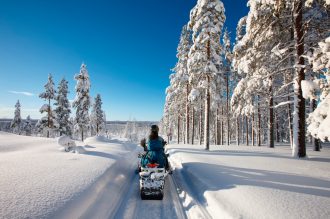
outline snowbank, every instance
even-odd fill
[[[57,137],[57,142],[61,147],[58,149],[63,152],[68,152],[74,149],[76,149],[76,145],[74,141],[75,140],[73,140],[68,136],[62,135],[64,136],[62,136],[58,138]]]
[[[86,144],[91,144],[99,142],[110,142],[110,140],[104,136],[103,136],[99,135],[101,136],[96,136],[90,137],[85,139],[84,142]]]
[[[175,169],[175,174],[186,182],[186,188],[182,188],[186,194],[182,198],[184,203],[191,197],[202,203],[213,218],[330,218],[330,212],[330,149],[325,147],[321,153],[308,150],[309,159],[292,159],[289,146],[281,146],[274,149],[259,147],[232,146],[228,147],[212,146],[210,151],[205,151],[202,146],[169,145],[170,158]],[[192,209],[191,203],[188,207]]]
[[[84,152],[84,154],[69,153],[61,153],[58,149],[58,144],[55,139],[21,136],[0,132],[0,207],[0,218],[44,218],[55,217],[65,209],[68,204],[78,202],[89,202],[90,196],[83,195],[92,189],[96,183],[100,185],[99,181],[105,173],[115,165],[120,160],[136,164],[136,160],[133,159],[137,157],[135,152],[136,146],[130,144],[126,142],[117,141],[113,143],[100,138],[94,138],[88,140],[89,147],[81,146],[82,142],[77,142],[79,152]],[[120,175],[117,168],[115,174]]]

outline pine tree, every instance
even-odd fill
[[[278,138],[280,128],[279,121],[286,121],[288,128],[288,135],[293,145],[293,156],[300,157],[306,156],[305,129],[305,101],[302,94],[302,84],[305,80],[305,75],[311,74],[310,69],[315,67],[306,62],[306,57],[316,49],[318,43],[328,37],[329,24],[328,11],[330,3],[322,0],[299,0],[287,1],[283,0],[269,1],[250,0],[248,4],[250,7],[250,11],[247,17],[242,20],[239,25],[244,26],[244,20],[246,20],[246,30],[244,35],[243,27],[238,28],[238,42],[235,47],[235,57],[234,66],[241,74],[243,78],[236,88],[232,100],[236,108],[241,114],[245,114],[250,111],[256,99],[258,108],[258,117],[260,118],[260,108],[267,108],[269,112],[268,121],[269,138],[268,138],[270,147],[274,146],[274,132],[276,127]],[[287,120],[282,115],[282,111],[287,111]],[[294,108],[292,113],[291,107],[293,96],[294,98]],[[267,101],[268,107],[262,104]],[[258,125],[260,128],[260,119],[258,119]],[[255,98],[255,93],[259,97]],[[283,108],[286,104],[288,108]],[[293,123],[291,117],[294,116]],[[265,95],[267,98],[264,102]]]
[[[305,99],[303,96],[303,82],[311,82],[312,77],[305,77],[312,74],[310,69],[314,69],[314,63],[312,62],[308,63],[307,57],[309,53],[313,53],[319,42],[323,40],[329,36],[330,21],[329,20],[329,10],[330,2],[322,0],[296,0],[288,2],[283,0],[279,0],[275,4],[276,13],[278,18],[290,28],[282,28],[282,35],[287,29],[291,30],[291,40],[284,41],[279,44],[278,47],[285,51],[281,55],[285,57],[289,57],[292,61],[291,61],[293,69],[292,74],[292,78],[294,86],[294,98],[293,121],[293,148],[292,155],[296,157],[306,157],[306,136],[305,129],[306,124],[305,120],[306,114],[306,109]],[[290,15],[293,19],[287,19]]]
[[[188,55],[191,45],[191,32],[188,30],[186,24],[182,29],[180,40],[177,50],[177,56],[178,60],[175,67],[173,69],[174,73],[170,75],[170,86],[167,88],[166,93],[167,94],[166,101],[164,108],[164,118],[163,122],[165,122],[164,126],[166,129],[167,134],[170,134],[172,125],[171,122],[170,117],[177,121],[176,125],[177,140],[180,141],[180,134],[182,129],[180,123],[185,122],[185,135],[183,139],[189,143],[190,121],[190,112],[188,96],[190,91],[189,80],[187,68]]]
[[[324,78],[314,80],[313,85],[317,88],[319,89],[320,93],[319,97],[313,97],[313,104],[315,104],[317,98],[319,102],[315,109],[309,116],[307,120],[308,126],[308,131],[312,136],[321,140],[321,141],[325,141],[330,139],[330,132],[329,128],[330,120],[330,113],[329,109],[330,103],[330,70],[330,37],[327,37],[326,39],[319,42],[318,44],[318,48],[315,48],[313,54],[310,54],[310,61],[313,65],[313,70],[324,76]],[[314,150],[319,151],[320,149],[320,143],[316,144]]]
[[[105,123],[104,119],[104,115],[105,115],[102,109],[102,102],[100,94],[97,94],[97,95],[94,102],[91,115],[91,125],[96,131],[97,135],[98,135],[100,131],[104,128],[104,123]]]
[[[230,82],[231,70],[232,60],[233,56],[231,50],[231,46],[229,34],[227,30],[225,30],[223,38],[225,62],[225,73],[224,71],[225,80],[226,92],[225,90],[226,100],[226,123],[227,137],[226,135],[227,145],[231,144],[230,143],[230,115],[231,117],[230,110]]]
[[[81,139],[83,142],[84,138],[84,132],[88,131],[89,125],[89,118],[90,98],[90,94],[89,96],[90,88],[90,82],[88,72],[85,64],[81,64],[80,70],[79,74],[75,75],[75,80],[77,80],[77,83],[75,88],[76,92],[76,96],[74,101],[73,103],[73,107],[76,108],[75,126],[74,128],[76,133],[80,132],[81,134]]]
[[[58,86],[58,93],[55,98],[55,102],[54,104],[56,107],[54,111],[55,113],[55,120],[57,121],[58,125],[58,130],[60,134],[60,136],[63,135],[71,136],[72,134],[70,120],[70,114],[71,112],[70,107],[70,103],[67,96],[69,92],[68,91],[68,82],[63,78],[60,82]]]
[[[244,36],[239,35],[237,38],[239,40],[234,47],[234,66],[242,78],[235,89],[232,99],[232,103],[237,114],[247,116],[252,118],[252,130],[251,128],[252,141],[254,141],[254,115],[258,113],[258,137],[260,134],[260,107],[268,109],[268,143],[269,147],[274,147],[274,130],[275,125],[274,116],[276,113],[274,103],[274,99],[284,95],[280,92],[286,91],[281,88],[284,80],[283,74],[287,71],[288,63],[287,59],[281,62],[281,57],[278,57],[272,49],[281,42],[290,40],[290,35],[289,31],[283,32],[280,31],[284,23],[274,16],[274,6],[272,2],[262,2],[255,0],[250,0],[248,5],[250,6],[250,11],[247,17],[240,20],[237,32],[240,33],[245,32]],[[247,26],[244,32],[242,26]]]
[[[49,74],[47,83],[44,85],[45,91],[38,96],[48,102],[48,104],[44,104],[40,109],[40,113],[42,113],[46,112],[47,116],[40,119],[36,125],[38,129],[38,131],[44,133],[45,129],[47,132],[47,136],[49,139],[50,135],[50,131],[54,129],[55,123],[54,118],[54,114],[51,107],[51,100],[55,99],[55,92],[53,79],[51,74]]]
[[[225,20],[224,9],[223,3],[219,0],[198,0],[197,5],[191,10],[190,17],[189,28],[192,30],[193,44],[189,52],[188,69],[190,81],[200,83],[193,85],[193,88],[198,88],[204,90],[205,94],[204,115],[205,113],[204,132],[204,141],[205,149],[208,150],[210,142],[210,119],[211,101],[215,101],[218,100],[217,95],[216,83],[218,75],[220,72],[220,68],[222,64],[221,57],[222,49],[219,42],[222,28]],[[218,105],[217,103],[213,105]]]
[[[188,56],[189,51],[191,47],[192,42],[191,39],[191,33],[188,29],[186,25],[182,28],[180,39],[180,41],[177,50],[177,55],[178,61],[174,69],[175,73],[175,78],[173,86],[179,91],[183,97],[184,94],[185,98],[185,140],[186,138],[188,145],[190,141],[189,131],[190,133],[190,110],[189,105],[190,105],[188,97],[190,92],[189,79],[187,66]]]
[[[15,109],[14,118],[11,122],[11,125],[10,126],[13,131],[13,133],[20,134],[21,132],[22,125],[21,112],[21,106],[19,101],[19,99],[15,105]]]

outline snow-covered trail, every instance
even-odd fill
[[[114,213],[123,201],[124,201],[126,192],[131,186],[132,181],[135,176],[134,171],[136,167],[137,161],[137,152],[134,152],[120,159],[114,164],[98,179],[96,183],[83,194],[75,200],[73,200],[59,215],[58,212],[54,218],[87,218],[113,218]]]
[[[173,182],[172,176],[167,176],[165,183],[164,196],[163,200],[141,200],[139,190],[139,178],[138,174],[136,174],[123,202],[117,211],[113,218],[125,218],[129,219],[134,218],[178,218],[182,219],[187,218],[184,211],[178,195],[177,190]]]
[[[119,159],[99,178],[95,184],[84,193],[71,202],[63,209],[59,213],[57,212],[53,218],[79,218],[83,219],[94,218],[126,218],[124,219],[149,217],[156,218],[176,218],[183,219],[187,218],[184,210],[180,201],[180,198],[177,192],[177,188],[171,175],[167,176],[165,181],[164,200],[141,200],[139,188],[139,175],[135,172],[138,160],[137,155],[138,150]]]

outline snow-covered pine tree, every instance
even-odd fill
[[[38,96],[48,102],[48,104],[44,104],[40,109],[40,113],[42,113],[46,112],[47,116],[40,119],[36,125],[37,128],[40,133],[41,131],[43,135],[45,131],[47,131],[47,135],[45,135],[49,138],[50,137],[50,133],[54,128],[55,123],[54,119],[54,115],[51,106],[51,100],[55,99],[55,93],[53,78],[51,74],[49,74],[47,83],[44,85],[45,91]]]
[[[23,124],[23,131],[24,131],[26,136],[31,136],[33,127],[32,124],[32,122],[29,114]]]
[[[188,96],[190,91],[189,79],[187,65],[189,51],[191,47],[192,42],[191,37],[191,33],[188,29],[186,24],[184,26],[181,33],[180,40],[177,50],[177,55],[178,61],[174,69],[173,69],[176,74],[175,75],[175,79],[177,79],[173,81],[173,86],[182,91],[181,95],[186,97],[185,98],[185,140],[186,138],[188,145],[190,141],[190,112]]]
[[[307,83],[304,87],[304,93],[308,93],[311,95],[305,95],[311,98],[316,98],[315,93],[315,89],[320,91],[319,101],[320,101],[315,110],[309,116],[307,120],[308,126],[308,132],[312,134],[312,136],[321,140],[325,141],[330,139],[330,131],[328,127],[330,126],[330,112],[329,108],[330,104],[330,54],[330,37],[328,37],[319,43],[319,48],[316,48],[310,58],[311,63],[313,64],[313,68],[315,72],[317,72],[324,77],[320,79],[316,79],[312,82]]]
[[[99,133],[104,127],[104,113],[102,109],[102,102],[100,94],[98,94],[96,95],[91,114],[91,125],[96,132],[97,135],[99,135]]]
[[[166,106],[168,109],[171,120],[175,121],[176,134],[178,143],[181,141],[185,143],[185,136],[180,135],[185,132],[184,131],[184,124],[186,109],[186,94],[185,96],[186,89],[185,85],[186,81],[184,76],[179,74],[180,73],[174,73],[170,75],[170,85],[167,89],[166,91],[167,95],[166,97],[166,101],[168,104]]]
[[[58,129],[60,136],[65,135],[70,136],[72,135],[70,119],[70,112],[71,114],[70,106],[71,108],[70,103],[67,96],[69,92],[68,89],[68,81],[67,81],[63,78],[60,82],[58,86],[58,89],[57,94],[55,98],[55,102],[54,104],[56,107],[54,111],[55,113],[55,118],[58,124]]]
[[[235,121],[235,128],[236,128],[235,132],[236,140],[236,144],[239,145],[240,143],[240,129],[242,128],[240,116],[240,110],[236,111],[235,110],[237,109],[231,107],[232,115],[231,115]],[[243,38],[246,33],[246,25],[247,15],[239,20],[238,24],[236,28],[236,39],[235,39],[237,43]],[[232,88],[235,89],[240,81],[242,77],[242,73],[241,75],[237,70],[237,68],[232,68],[231,83]],[[237,60],[236,59],[234,51],[233,50],[232,65],[234,60],[235,61]],[[233,96],[233,94],[235,90],[233,90],[231,94],[231,99]],[[260,130],[259,128],[258,136],[260,136]],[[234,103],[230,102],[231,106],[235,104]],[[257,122],[260,122],[260,118],[259,121]],[[243,76],[245,76],[244,73]],[[257,145],[260,146],[260,144]]]
[[[302,157],[306,156],[305,133],[305,105],[302,94],[302,83],[306,75],[309,71],[309,66],[305,59],[310,51],[314,50],[316,43],[328,37],[329,21],[327,9],[329,9],[329,3],[322,0],[314,0],[306,1],[299,0],[287,1],[283,0],[273,1],[269,1],[249,0],[250,11],[247,17],[246,32],[235,46],[235,61],[234,66],[240,71],[245,73],[242,83],[236,91],[244,91],[244,93],[238,92],[234,92],[233,99],[237,99],[236,103],[244,101],[255,93],[262,98],[262,94],[268,93],[269,97],[268,105],[269,113],[269,133],[273,133],[274,127],[278,127],[279,120],[285,121],[280,116],[284,105],[288,105],[287,112],[290,140],[293,132],[294,137],[293,144],[293,156]],[[292,96],[295,96],[295,106],[292,113],[290,106]],[[294,117],[294,129],[291,133],[291,119],[293,113]],[[259,78],[265,82],[260,84],[256,79],[257,75],[262,76]],[[270,143],[274,140],[274,134],[269,136]],[[243,107],[245,112],[249,104],[245,102]],[[294,95],[292,83],[295,84]],[[258,111],[261,108],[258,101]],[[311,8],[307,8],[308,4]],[[260,87],[264,87],[261,91]]]
[[[210,142],[210,120],[211,98],[217,99],[216,89],[216,78],[220,71],[222,49],[219,42],[222,28],[225,20],[224,8],[223,3],[219,0],[198,0],[197,5],[190,11],[190,18],[189,27],[192,31],[193,44],[190,49],[188,63],[188,69],[190,80],[199,82],[199,84],[193,84],[194,88],[204,89],[205,93],[205,105],[204,140],[205,149],[208,150]]]
[[[294,90],[293,131],[293,149],[292,154],[296,157],[305,157],[306,155],[305,112],[305,100],[303,97],[303,82],[306,81],[306,75],[311,74],[310,69],[314,68],[307,61],[308,53],[312,53],[317,46],[318,42],[323,40],[329,36],[330,23],[329,16],[330,2],[322,0],[298,0],[288,1],[280,0],[275,3],[276,14],[279,19],[286,22],[290,28],[283,28],[282,32],[292,29],[292,37],[290,41],[284,41],[277,46],[283,51],[281,55],[285,57],[292,57],[294,66],[293,76]],[[287,19],[290,15],[293,19]]]
[[[226,134],[227,145],[231,144],[230,143],[230,118],[231,114],[230,103],[230,79],[232,71],[231,70],[232,61],[233,55],[231,49],[231,44],[229,34],[227,30],[225,30],[223,38],[225,62],[225,69],[224,73],[225,79],[225,83],[226,91],[225,89],[226,103]]]
[[[21,114],[21,106],[19,101],[19,99],[15,105],[14,119],[11,121],[11,125],[10,126],[13,132],[13,133],[20,134],[21,134],[22,123]]]
[[[181,133],[183,129],[181,125],[185,118],[186,120],[186,126],[184,140],[189,138],[189,105],[187,97],[189,88],[188,74],[187,69],[187,64],[188,54],[191,43],[191,35],[189,30],[184,26],[181,33],[180,42],[178,46],[177,53],[178,62],[172,71],[175,72],[170,75],[170,85],[166,90],[166,100],[164,108],[164,120],[162,120],[168,124],[163,125],[167,128],[167,133],[172,132],[172,127],[176,128],[175,132],[176,134],[178,144],[181,139]]]
[[[246,19],[246,30],[243,37],[238,37],[239,41],[236,44],[234,50],[235,55],[234,62],[235,68],[242,77],[241,81],[235,89],[232,99],[236,114],[248,116],[252,118],[252,127],[256,126],[254,116],[257,112],[258,117],[257,136],[260,141],[260,107],[268,109],[268,145],[274,148],[274,136],[276,121],[274,120],[276,112],[275,102],[282,102],[288,94],[283,94],[290,83],[283,86],[284,76],[291,67],[289,67],[289,61],[277,56],[273,49],[281,42],[288,42],[290,39],[290,31],[284,30],[282,32],[283,26],[287,26],[287,20],[278,19],[275,14],[275,8],[273,2],[261,2],[257,0],[251,0],[247,3],[250,7],[250,11],[247,17],[242,19],[238,26],[243,26]],[[241,33],[243,28],[239,27],[237,32]],[[251,133],[254,141],[254,128]],[[285,102],[290,103],[290,101],[285,100]]]
[[[83,142],[84,138],[84,132],[88,131],[89,123],[89,119],[90,97],[90,81],[87,69],[85,64],[83,63],[80,68],[80,72],[74,77],[77,82],[75,89],[76,91],[76,96],[74,101],[73,102],[73,107],[76,108],[75,126],[74,127],[75,132],[80,133],[81,135],[81,139]]]
[[[322,109],[324,106],[323,101],[327,99],[325,97],[329,90],[329,78],[330,40],[329,34],[330,24],[329,16],[330,6],[330,2],[322,1],[306,1],[305,7],[304,19],[307,23],[308,30],[305,34],[305,51],[307,51],[307,60],[310,65],[306,65],[307,78],[304,84],[314,84],[316,89],[320,92],[314,92],[314,94],[322,94],[320,95],[309,95],[310,109],[309,111],[311,112],[307,121],[309,125],[307,131],[313,136],[312,141],[315,151],[320,151],[321,143],[318,136],[322,136],[321,139],[323,141],[330,136],[330,132],[327,137],[325,137],[324,133],[318,135],[316,130],[329,130],[324,128],[318,129],[327,117],[327,113]],[[303,91],[303,95],[305,98],[304,91],[308,90],[309,86],[305,87],[302,87]],[[323,112],[321,117],[319,112]],[[312,111],[318,109],[315,113]]]

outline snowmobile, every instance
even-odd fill
[[[149,199],[158,200],[162,200],[164,195],[164,191],[165,177],[167,176],[167,172],[165,168],[158,168],[159,164],[155,163],[148,163],[146,167],[142,167],[141,166],[139,176],[140,174],[140,191],[141,199],[144,200]]]
[[[147,163],[143,165],[141,165],[141,159],[146,159],[148,152],[144,152],[146,153],[140,153],[138,156],[140,160],[138,168],[140,185],[140,192],[141,198],[142,200],[149,199],[158,200],[162,200],[164,195],[164,189],[165,179],[168,174],[172,174],[172,171],[169,164],[166,158],[170,155],[168,154],[164,154],[165,158],[166,164],[162,166],[159,163],[155,162],[151,162],[151,161],[147,159]]]

